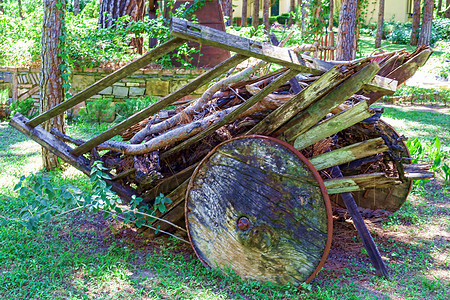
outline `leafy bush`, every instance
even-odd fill
[[[80,115],[82,119],[88,122],[96,122],[100,125],[100,122],[109,120],[114,117],[115,113],[115,106],[113,105],[112,98],[100,98],[90,101],[86,101],[86,107],[83,107],[80,111]]]
[[[282,13],[281,15],[277,17],[277,22],[282,25],[288,24],[289,22],[290,17],[289,13]]]
[[[152,97],[143,97],[141,98],[136,98],[126,99],[122,102],[116,104],[116,109],[118,116],[118,120],[120,120],[124,119],[141,110],[156,102],[157,100],[156,98]]]
[[[3,89],[5,90],[0,90],[0,104],[7,104],[7,102],[9,98],[9,90],[7,89]]]
[[[432,28],[436,35],[436,39],[439,40],[449,40],[450,38],[450,19],[446,18],[436,18],[434,19],[433,20],[433,24]]]
[[[38,113],[37,111],[33,112],[30,116],[30,111],[31,113],[33,106],[34,108],[34,100],[33,98],[30,98],[20,101],[17,100],[12,102],[9,107],[11,116],[14,116],[17,112],[23,115],[24,116],[32,118],[33,117],[37,115]]]

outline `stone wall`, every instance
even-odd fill
[[[189,70],[183,69],[174,69],[146,68],[138,71],[106,88],[93,98],[106,97],[111,97],[115,99],[135,98],[145,96],[151,96],[162,97],[172,92],[186,84],[194,78],[206,71],[202,69]],[[39,100],[39,92],[38,90],[40,73],[40,69],[35,67],[25,68],[15,68],[7,67],[5,68],[0,68],[0,89],[9,89],[11,99],[18,99],[32,97]],[[71,93],[75,94],[80,91],[91,85],[95,82],[115,71],[115,69],[105,68],[92,68],[94,69],[75,70],[72,72]],[[193,95],[200,95],[206,90],[207,86],[205,85],[194,92]]]

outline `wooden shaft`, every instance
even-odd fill
[[[29,121],[27,125],[34,127],[62,113],[68,109],[95,95],[107,87],[131,74],[136,71],[161,57],[186,42],[180,38],[174,38],[155,48],[146,54],[103,78],[67,100]]]
[[[401,183],[400,178],[395,178],[387,177],[385,173],[372,173],[370,174],[363,174],[359,175],[336,178],[324,180],[325,185],[327,188],[328,194],[339,194],[348,192],[352,192],[365,190],[373,188],[384,188]]]
[[[143,110],[136,113],[130,117],[106,131],[83,144],[75,149],[72,154],[76,156],[80,155],[89,151],[96,146],[105,141],[121,133],[129,127],[134,124],[141,121],[171,104],[177,100],[192,92],[205,83],[212,80],[224,72],[244,61],[247,57],[240,55],[235,55],[212,69],[193,80],[188,84],[175,91]]]
[[[375,244],[372,237],[369,232],[358,210],[357,206],[353,197],[351,193],[342,193],[341,196],[349,212],[366,249],[377,274],[386,278],[389,278],[389,274],[387,269]],[[332,167],[332,176],[336,178],[344,177],[343,176],[339,167],[335,166],[336,167]]]

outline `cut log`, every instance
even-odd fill
[[[329,203],[320,177],[309,162],[297,151],[289,145],[273,138],[259,136],[248,136],[227,141],[214,149],[200,164],[193,175],[189,184],[186,203],[186,220],[189,237],[197,255],[202,262],[213,268],[230,268],[243,278],[250,278],[262,281],[270,281],[282,284],[290,283],[298,285],[305,281],[310,282],[321,268],[329,251],[332,232],[332,217]]]

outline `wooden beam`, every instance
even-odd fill
[[[299,72],[295,70],[288,70],[283,74],[276,79],[255,95],[250,98],[236,109],[223,118],[223,119],[212,125],[210,127],[178,145],[172,148],[161,155],[161,159],[165,159],[183,149],[185,149],[190,146],[201,140],[221,127],[233,121],[239,117],[243,113],[265,97],[267,96],[279,87],[284,84],[296,75]]]
[[[375,113],[369,110],[367,102],[363,101],[352,107],[346,110],[323,121],[316,126],[312,128],[304,133],[295,137],[294,147],[299,150],[301,150],[319,141],[353,125],[373,115]]]
[[[32,88],[20,96],[20,97],[16,100],[21,101],[28,98],[32,96],[38,92],[39,92],[40,88],[40,86],[39,85],[32,87]]]
[[[321,170],[326,169],[330,167],[343,164],[348,163],[352,161],[384,152],[389,150],[389,146],[386,146],[382,138],[378,138],[372,139],[357,143],[344,147],[328,152],[322,154],[314,157],[309,160],[314,166],[317,170]]]
[[[337,67],[333,67],[333,68],[313,82],[312,81],[311,85],[296,95],[283,105],[274,111],[256,125],[245,134],[255,134],[270,135],[288,121],[314,102],[317,101],[343,81],[349,75],[344,75],[342,71]]]
[[[350,192],[365,190],[371,188],[383,188],[391,186],[395,184],[399,184],[402,182],[397,178],[391,178],[387,177],[385,173],[373,173],[371,174],[365,174],[324,180],[325,186],[327,188],[328,194],[334,194]]]
[[[179,38],[174,38],[155,48],[139,58],[131,62],[107,76],[103,78],[67,100],[29,121],[28,125],[34,127],[62,113],[68,109],[97,94],[105,88],[122,79],[150,63],[155,61],[161,57],[184,43],[185,41]]]
[[[87,152],[101,143],[121,133],[132,125],[143,120],[143,119],[147,118],[171,104],[177,100],[194,91],[200,86],[212,80],[226,71],[247,59],[247,57],[242,55],[235,55],[212,69],[196,78],[186,85],[159,100],[159,101],[140,111],[125,120],[73,150],[73,155],[77,156]]]
[[[362,85],[370,81],[375,75],[379,68],[377,63],[371,63],[355,74],[345,80],[339,85],[331,91],[319,101],[313,103],[308,108],[292,119],[284,126],[275,132],[275,135],[279,135],[283,132],[283,138],[289,141],[295,140],[297,136],[307,131],[336,107],[361,89]]]
[[[91,169],[89,160],[82,156],[76,157],[70,154],[72,148],[45,130],[40,126],[32,127],[27,125],[28,119],[17,112],[16,115],[12,117],[9,124],[27,136],[35,141],[43,147],[50,151],[66,162],[73,166],[88,176],[90,176]],[[110,180],[104,180],[112,186],[112,190],[116,192],[121,198],[129,202],[135,193],[132,189],[117,183]]]
[[[208,45],[232,51],[244,55],[261,59],[265,61],[278,64],[302,72],[319,75],[329,70],[334,65],[327,65],[326,67],[306,61],[298,54],[291,50],[274,46],[267,43],[262,43],[241,37],[208,27],[193,23],[182,19],[172,18],[172,28],[171,35],[198,42],[205,45]]]
[[[364,85],[363,84],[363,89],[367,91],[374,92],[382,92],[386,94],[387,95],[395,93],[397,89],[398,82],[397,81],[393,79],[375,75],[373,79],[368,83]]]

